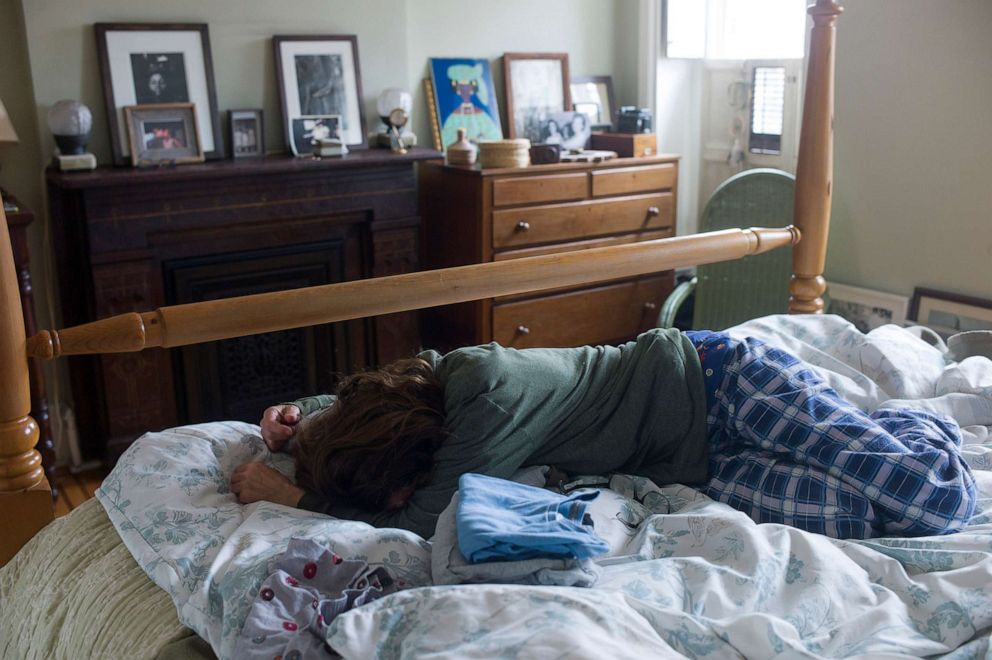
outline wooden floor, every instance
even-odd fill
[[[65,515],[88,499],[93,497],[95,491],[106,476],[106,472],[102,469],[95,469],[73,474],[66,470],[59,470],[56,474],[56,480],[59,493],[55,505],[55,513],[56,517]]]

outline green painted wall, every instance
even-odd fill
[[[987,0],[847,0],[838,24],[835,130],[835,172],[832,220],[827,279],[908,295],[916,285],[992,298],[992,185],[989,181],[992,156],[992,3]]]

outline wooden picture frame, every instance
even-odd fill
[[[196,117],[195,104],[189,103],[167,103],[130,106],[125,108],[125,119],[128,130],[131,166],[204,162],[204,158]]]
[[[539,141],[541,123],[547,114],[571,110],[571,101],[568,53],[503,53],[503,70],[506,94],[507,122],[506,132],[509,138],[527,138],[535,142]]]
[[[351,149],[367,148],[366,126],[357,41],[356,35],[278,35],[272,37],[277,82],[280,96],[286,144],[292,150],[294,120],[302,117],[341,115],[341,141]]]
[[[612,76],[608,75],[578,76],[571,78],[570,87],[572,110],[586,114],[590,120],[593,130],[612,132],[618,110],[615,99]],[[594,112],[592,107],[593,103],[596,107]]]
[[[864,333],[889,323],[902,325],[906,322],[909,297],[837,283],[829,282],[828,287],[829,300],[825,312],[832,314],[836,314],[848,320]]]
[[[229,121],[229,137],[232,158],[237,159],[264,158],[265,153],[264,120],[263,109],[233,109],[228,111]]]
[[[432,142],[433,146],[436,151],[443,151],[445,147],[442,142],[433,83],[432,79],[429,77],[423,80],[423,87],[428,108],[428,112],[430,123]]]
[[[205,159],[216,159],[224,156],[223,141],[217,102],[208,26],[201,23],[96,23],[94,27],[114,164],[120,166],[131,164],[129,131],[124,118],[124,107],[160,103],[191,103],[195,105],[197,127]]]
[[[914,289],[910,305],[908,318],[918,323],[929,327],[945,338],[956,333],[979,330],[992,330],[992,300],[927,288],[918,287]]]

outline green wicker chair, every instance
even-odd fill
[[[678,285],[663,305],[658,320],[658,327],[672,327],[679,308],[695,292],[692,327],[696,329],[722,330],[747,320],[788,310],[788,284],[791,268],[791,247],[732,261],[698,266],[695,279]],[[754,226],[781,227],[792,224],[795,176],[783,171],[763,168],[747,170],[728,179],[719,186],[705,206],[699,228],[701,232]]]

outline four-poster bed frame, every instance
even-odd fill
[[[823,305],[824,271],[831,200],[835,22],[842,9],[832,0],[819,0],[808,10],[813,19],[795,194],[795,227],[763,229],[728,230],[646,242],[378,278],[222,300],[165,307],[151,312],[125,314],[58,331],[43,331],[28,339],[25,335],[16,274],[2,210],[0,236],[0,518],[4,532],[0,539],[0,566],[53,518],[51,494],[37,450],[38,427],[30,415],[28,359],[49,359],[61,356],[136,351],[149,347],[172,347],[492,297],[583,284],[738,258],[794,244],[790,307],[792,313],[821,313]]]

